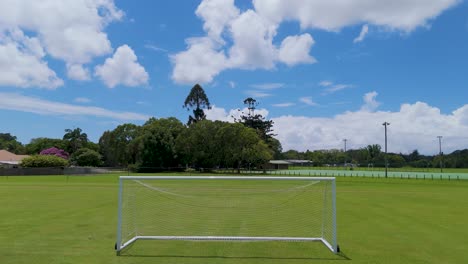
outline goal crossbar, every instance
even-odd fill
[[[336,254],[338,251],[336,232],[336,190],[335,177],[272,177],[250,176],[120,176],[119,181],[118,221],[116,249],[118,255],[125,248],[138,240],[174,240],[197,241],[279,241],[302,242],[312,242],[314,241],[321,242],[330,250]],[[333,232],[332,241],[328,241],[322,237],[303,237],[249,236],[155,236],[137,235],[127,241],[122,241],[122,209],[123,199],[122,195],[123,191],[123,181],[134,180],[134,181],[145,180],[241,180],[245,181],[252,180],[285,181],[297,180],[306,181],[330,181],[331,185],[332,199],[331,203],[332,207],[332,224]]]

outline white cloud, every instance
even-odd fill
[[[234,111],[238,111],[236,110],[231,110],[229,114],[224,108],[215,107],[217,106],[213,105],[212,105],[211,109],[205,110],[204,111],[207,119],[210,120],[216,120],[228,122],[234,122],[234,120],[232,117],[231,112],[234,113]]]
[[[460,0],[410,0],[376,1],[361,0],[347,1],[336,0],[322,1],[284,0],[253,0],[255,10],[263,17],[277,23],[287,20],[299,21],[302,29],[309,28],[316,28],[329,31],[337,31],[344,27],[361,23],[365,23],[392,29],[409,32],[420,26],[426,26],[430,20],[436,17],[449,8],[461,2]]]
[[[207,110],[205,110],[205,114],[206,114],[208,120],[218,120],[228,122],[233,122],[236,120],[240,119],[241,114],[242,115],[247,115],[249,111],[247,107],[246,107],[242,109],[232,109],[228,111],[227,110],[223,108],[217,107],[213,105],[211,109]],[[259,114],[263,116],[263,117],[267,117],[269,113],[269,111],[263,108],[259,108],[261,109],[255,109],[255,114]]]
[[[466,131],[468,131],[468,104],[457,109],[450,114],[442,114],[439,109],[421,101],[413,104],[402,104],[399,111],[391,112],[348,111],[329,118],[298,116],[285,115],[271,118],[274,122],[274,132],[285,150],[294,149],[300,151],[326,149],[342,149],[342,138],[348,138],[348,148],[355,149],[365,147],[370,144],[384,144],[384,128],[382,124],[385,120],[391,124],[388,128],[388,151],[396,153],[409,153],[417,149],[424,154],[434,154],[439,152],[437,136],[443,135],[443,152],[449,153],[457,149],[468,148]],[[234,109],[228,111],[219,107],[214,107],[206,113],[209,120],[219,120],[232,122],[232,116],[239,118],[241,111]],[[269,112],[264,109],[255,111],[267,117]],[[242,112],[247,113],[248,111],[245,107]]]
[[[296,105],[294,104],[296,103],[287,102],[285,103],[272,104],[273,107],[288,107]]]
[[[300,63],[312,63],[316,60],[308,53],[314,41],[308,33],[298,36],[290,36],[284,40],[280,48],[273,44],[273,40],[277,33],[278,24],[258,15],[255,11],[250,9],[241,13],[235,5],[233,1],[203,0],[195,13],[204,20],[205,37],[187,39],[188,46],[186,50],[175,54],[171,56],[174,66],[172,78],[176,83],[205,83],[210,82],[221,72],[228,69],[239,69],[254,70],[258,69],[273,70],[278,62],[282,62],[291,66]]]
[[[332,87],[328,89],[325,90],[329,93],[332,93],[348,88],[352,87],[352,85],[344,84],[337,84]]]
[[[457,149],[468,148],[466,141],[466,132],[468,128],[468,124],[460,121],[464,119],[468,121],[468,104],[447,115],[441,114],[439,109],[422,102],[417,102],[413,104],[403,104],[398,112],[368,112],[364,111],[346,112],[331,118],[325,118],[290,116],[283,116],[274,118],[274,129],[285,150],[294,149],[303,151],[307,149],[312,150],[322,149],[341,148],[343,138],[349,139],[349,146],[354,149],[364,147],[370,144],[384,144],[384,129],[382,124],[385,120],[391,124],[388,128],[388,151],[396,153],[408,153],[416,149],[425,154],[433,154],[438,152],[438,142],[436,136],[444,135],[444,152],[448,153]]]
[[[43,59],[45,53],[38,39],[34,37],[28,37],[24,35],[22,31],[16,29],[11,31],[5,32],[0,31],[0,86],[12,86],[24,88],[35,87],[50,89],[54,89],[63,85],[63,80],[60,79],[53,70],[49,68],[47,63]]]
[[[144,47],[151,50],[158,52],[160,52],[167,53],[168,51],[167,49],[161,48],[155,45],[151,44],[145,44]]]
[[[371,92],[367,93],[363,96],[364,104],[361,108],[361,111],[369,112],[373,112],[374,111],[380,106],[380,102],[376,101],[376,98],[378,94],[376,91]]]
[[[353,42],[354,43],[362,42],[368,33],[368,26],[366,23],[362,28],[360,33],[359,36],[354,39]]]
[[[212,40],[208,38],[192,38],[187,40],[186,41],[188,46],[187,50],[171,56],[171,59],[174,65],[172,76],[172,78],[175,82],[188,84],[199,83],[210,83],[216,75],[227,67],[226,58],[223,51],[217,51],[215,47],[219,46]]]
[[[333,82],[324,80],[325,81],[321,81],[319,84],[319,86],[326,87],[333,85]]]
[[[121,19],[123,12],[117,9],[112,0],[83,0],[71,1],[49,0],[39,1],[17,0],[5,0],[0,11],[0,24],[5,28],[19,28],[34,32],[38,36],[48,52],[54,57],[64,60],[69,63],[88,63],[93,57],[104,55],[111,51],[111,46],[106,34],[102,30],[110,22]]]
[[[230,31],[234,44],[229,51],[229,63],[231,67],[245,69],[271,69],[275,66],[274,61],[277,56],[277,50],[272,42],[273,38],[276,34],[276,30],[277,26],[271,23],[260,16],[254,10],[248,10],[232,21]]]
[[[90,103],[91,101],[91,99],[84,97],[78,97],[74,99],[75,102],[82,103]]]
[[[256,98],[263,98],[272,96],[273,94],[262,91],[254,90],[248,90],[244,93],[251,97]]]
[[[121,120],[147,120],[149,116],[137,113],[127,112],[118,112],[98,107],[74,105],[40,99],[39,98],[29,97],[23,95],[12,93],[0,93],[0,109],[17,111],[47,115],[72,116],[89,116],[111,118]]]
[[[231,88],[235,88],[236,87],[236,83],[232,81],[229,81],[229,85]]]
[[[314,63],[318,61],[315,58],[309,55],[311,47],[314,43],[314,41],[311,35],[307,33],[297,36],[289,36],[284,39],[281,44],[279,51],[279,61],[283,62],[289,66],[291,66],[302,63]]]
[[[353,85],[347,84],[336,84],[330,81],[321,81],[319,84],[319,86],[324,87],[326,87],[326,89],[324,89],[323,95],[334,93],[338,91],[353,87]]]
[[[67,76],[71,79],[85,81],[85,80],[89,80],[91,79],[89,69],[83,67],[83,65],[78,64],[75,64],[71,65],[67,65]]]
[[[312,106],[317,106],[317,103],[312,100],[312,97],[302,97],[298,100],[301,102],[307,105]]]
[[[112,52],[111,44],[104,30],[107,25],[113,21],[120,20],[123,16],[123,12],[115,7],[113,0],[80,0],[72,1],[50,0],[39,1],[21,0],[2,0],[0,12],[0,38],[14,31],[18,34],[27,34],[34,43],[27,48],[37,58],[35,64],[47,65],[41,59],[47,55],[65,62],[67,66],[68,75],[71,79],[84,80],[89,79],[89,74],[87,74],[82,65],[90,62],[96,57],[105,55]],[[56,87],[62,85],[60,79],[52,77],[52,70],[45,70],[44,66],[35,75],[28,79],[22,70],[31,66],[31,58],[25,59],[25,54],[33,55],[22,50],[19,55],[21,59],[15,60],[19,69],[17,73],[11,73],[15,75],[21,75],[26,82],[17,83],[16,86],[23,87],[31,87],[35,86],[46,87]],[[17,51],[10,49],[7,56],[14,57],[19,56]],[[23,45],[28,46],[21,40],[15,39],[14,45],[19,46]],[[48,83],[43,81],[38,83],[37,79],[45,80],[49,79]],[[0,67],[4,66],[4,61],[0,61]],[[51,76],[55,81],[50,80]]]
[[[238,8],[236,8],[234,4],[234,0],[206,0],[201,2],[196,11],[195,14],[204,20],[204,29],[207,33],[210,38],[219,42],[223,42],[221,35],[225,28],[230,22],[232,20],[238,16],[240,12]]]
[[[187,50],[171,56],[174,66],[172,77],[176,83],[203,83],[210,82],[221,72],[228,69],[267,70],[273,70],[279,62],[291,66],[301,63],[315,63],[316,59],[309,54],[314,41],[308,32],[298,36],[289,36],[282,40],[280,47],[275,46],[277,30],[281,23],[285,21],[298,21],[303,29],[319,29],[329,31],[338,31],[344,27],[360,24],[365,24],[360,36],[355,41],[362,41],[368,31],[368,25],[379,27],[386,29],[410,32],[418,27],[427,26],[430,21],[449,8],[461,2],[460,0],[399,0],[388,2],[363,0],[349,1],[335,0],[323,1],[283,0],[253,0],[254,9],[248,9],[242,12],[236,7],[233,0],[203,0],[197,8],[196,13],[204,22],[205,37],[189,39]],[[213,61],[206,59],[213,57]]]
[[[280,88],[284,87],[284,83],[264,83],[262,84],[251,84],[250,87],[258,89],[267,90],[271,90]]]
[[[99,65],[95,67],[95,75],[102,79],[102,80],[108,87],[112,88],[117,85],[134,86],[143,85],[148,83],[148,74],[142,66],[137,62],[137,58],[133,50],[127,45],[123,45],[118,48],[112,58],[106,58],[104,65]]]

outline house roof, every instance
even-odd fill
[[[29,155],[17,155],[8,151],[4,150],[0,150],[0,162],[7,163],[18,162],[27,157],[29,157]]]

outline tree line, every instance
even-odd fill
[[[303,160],[311,160],[314,166],[341,166],[345,164],[366,167],[385,167],[385,156],[379,144],[374,144],[358,149],[350,149],[345,152],[339,149],[307,151],[303,152],[292,150],[282,152],[281,143],[276,139],[272,129],[274,123],[256,112],[258,102],[253,98],[247,98],[243,101],[248,113],[242,112],[238,118],[234,118],[234,123],[206,120],[205,110],[210,109],[211,105],[207,95],[200,85],[196,84],[190,91],[182,107],[191,112],[186,125],[174,117],[164,118],[150,118],[142,126],[129,123],[119,125],[115,129],[104,132],[97,143],[91,142],[86,134],[80,128],[66,129],[61,139],[40,137],[32,139],[29,143],[24,145],[9,133],[0,133],[0,148],[18,154],[35,155],[29,164],[49,165],[54,163],[66,165],[92,166],[129,167],[142,171],[154,168],[187,167],[198,168],[213,168],[220,167],[227,168],[256,167],[272,159]],[[389,167],[437,168],[441,165],[446,168],[468,168],[468,149],[454,151],[447,155],[422,155],[416,150],[409,154],[395,153],[387,153],[387,160]],[[54,161],[51,157],[45,158],[39,154],[56,156],[68,161]]]
[[[312,160],[314,166],[343,166],[347,163],[347,166],[372,167],[385,167],[385,153],[381,150],[381,146],[377,144],[373,144],[362,148],[356,149],[350,149],[345,152],[339,149],[307,151],[301,152],[294,150],[285,151],[281,155],[281,159],[300,160]],[[468,168],[468,149],[457,150],[447,155],[421,155],[417,149],[408,154],[396,153],[387,153],[387,158],[388,166],[392,168],[410,167],[417,168],[438,168],[442,165],[443,168]]]
[[[129,123],[119,125],[115,129],[104,132],[97,143],[92,143],[80,128],[66,129],[62,139],[44,138],[33,138],[29,144],[23,145],[17,141],[15,136],[8,134],[0,134],[0,148],[19,154],[27,154],[35,156],[24,165],[36,166],[38,164],[51,165],[51,157],[43,158],[44,154],[70,160],[66,165],[126,167],[141,171],[170,168],[228,168],[255,167],[281,155],[281,145],[272,132],[273,120],[267,120],[261,115],[256,113],[255,109],[258,104],[254,98],[248,98],[243,102],[248,108],[248,113],[244,113],[233,123],[207,120],[204,110],[210,109],[211,105],[205,92],[200,85],[196,84],[191,90],[184,103],[183,107],[192,112],[189,116],[186,125],[174,117],[164,118],[150,118],[141,126]]]

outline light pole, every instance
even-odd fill
[[[443,168],[441,167],[443,167],[442,154],[441,146],[442,136],[437,136],[437,137],[439,140],[439,148],[440,164],[440,169],[441,173],[443,172]]]
[[[344,143],[344,166],[346,170],[346,155],[347,147],[346,142],[347,144],[347,139],[343,139]]]
[[[385,122],[382,124],[385,128],[385,178],[389,177],[388,176],[388,169],[387,152],[387,126],[391,124],[387,122]]]

